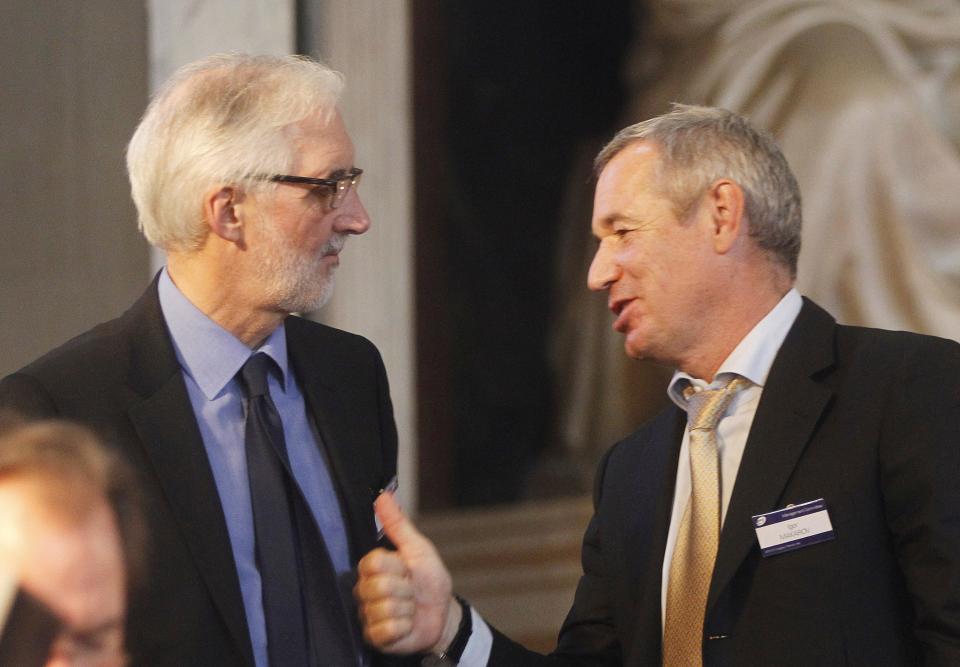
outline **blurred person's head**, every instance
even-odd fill
[[[124,664],[124,627],[127,589],[131,583],[127,571],[139,571],[144,532],[129,472],[107,452],[89,429],[56,420],[9,425],[0,432],[0,568],[17,578],[20,588],[55,616],[61,626],[51,648],[47,665],[94,665],[105,667]]]

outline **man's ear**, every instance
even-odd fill
[[[720,179],[712,184],[708,189],[706,195],[706,202],[709,207],[711,219],[714,248],[719,254],[725,254],[733,248],[741,234],[746,233],[747,221],[745,217],[745,196],[741,187],[734,181],[727,179]]]
[[[243,192],[234,186],[218,186],[207,191],[204,196],[203,203],[203,215],[211,233],[227,241],[243,244],[243,219],[239,209],[239,205],[243,198]]]

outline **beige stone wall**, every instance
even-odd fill
[[[406,507],[415,510],[417,485],[416,383],[414,368],[414,247],[411,83],[409,1],[356,0],[331,2],[314,0],[305,4],[300,31],[306,50],[346,76],[346,86],[340,105],[348,129],[356,147],[356,165],[365,169],[360,194],[372,221],[370,232],[347,243],[337,274],[337,287],[331,302],[315,316],[320,321],[369,337],[379,348],[387,370],[400,441],[399,466],[400,497]]]
[[[10,372],[64,340],[121,311],[140,293],[149,279],[147,246],[138,233],[124,169],[124,147],[145,105],[147,94],[146,15],[142,3],[101,0],[66,2],[11,0],[0,13],[0,60],[3,72],[0,105],[0,375]]]

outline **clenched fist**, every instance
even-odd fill
[[[418,531],[402,512],[391,492],[383,492],[373,505],[386,535],[398,550],[374,549],[359,561],[358,582],[354,589],[365,639],[374,647],[382,652],[394,654],[407,654],[423,652],[439,652],[447,648],[454,638],[462,615],[461,607],[452,596],[450,575],[432,543]]]

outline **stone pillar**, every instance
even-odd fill
[[[345,74],[347,86],[340,107],[356,148],[356,165],[365,170],[360,194],[373,222],[369,233],[348,241],[337,276],[337,287],[330,303],[317,315],[321,321],[369,337],[382,352],[389,376],[400,441],[400,498],[408,510],[413,510],[416,502],[416,467],[414,329],[414,297],[412,131],[409,1],[352,0],[348,2],[309,0],[303,3],[299,29],[301,48]]]
[[[0,232],[0,377],[12,371],[99,322],[117,316],[140,294],[147,282],[148,247],[139,234],[124,167],[124,148],[143,110],[147,91],[146,16],[142,3],[106,0],[85,0],[81,2],[6,2],[0,15],[0,60],[3,64],[3,85],[0,89],[0,147]]]

